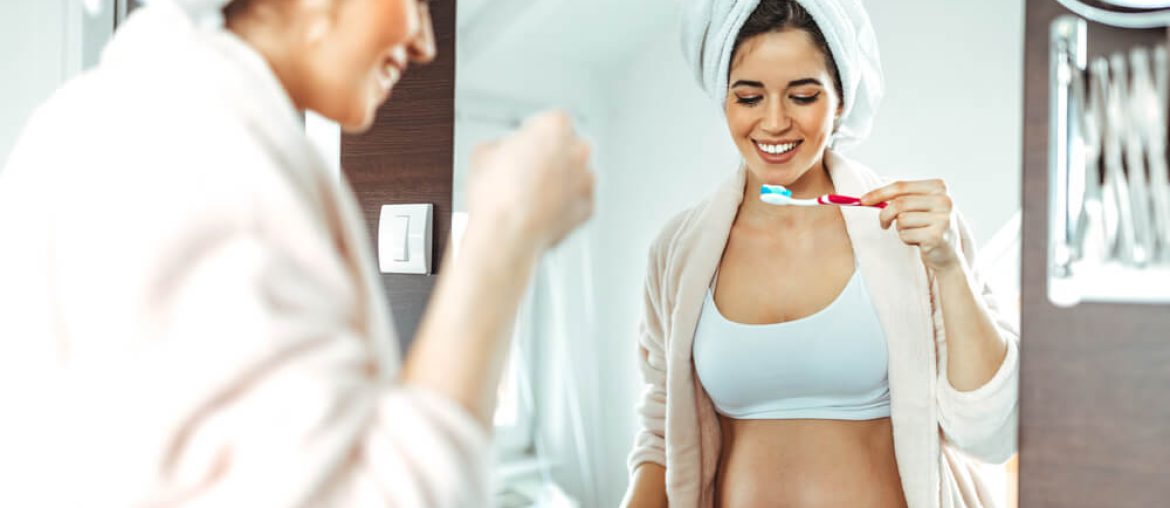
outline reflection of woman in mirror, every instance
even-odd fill
[[[651,248],[640,349],[644,378],[649,385],[640,409],[644,425],[629,461],[633,477],[626,503],[635,506],[701,506],[987,506],[995,499],[978,474],[978,464],[1005,462],[1015,451],[1018,362],[1016,330],[996,313],[994,302],[972,269],[973,243],[941,180],[888,183],[839,152],[866,135],[882,91],[878,52],[867,16],[856,0],[692,0],[685,18],[684,45],[703,87],[723,105],[730,133],[743,158],[743,167],[708,199],[669,222]],[[761,184],[786,185],[798,199],[833,193],[863,197],[864,204],[889,203],[885,209],[775,206],[760,201]]]
[[[426,0],[154,0],[134,13],[105,49],[100,66],[61,89],[31,120],[0,178],[0,394],[5,410],[0,448],[0,506],[445,507],[487,506],[491,416],[517,304],[541,254],[588,217],[593,205],[587,148],[563,114],[544,114],[478,155],[469,191],[470,218],[458,258],[448,258],[408,355],[401,360],[361,212],[351,191],[310,143],[299,121],[303,110],[314,110],[354,132],[366,129],[408,65],[430,63],[436,52]]]

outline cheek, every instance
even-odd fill
[[[338,46],[322,53],[315,66],[316,81],[315,86],[316,102],[312,108],[337,121],[350,131],[367,122],[365,117],[369,116],[371,89],[372,83],[369,63],[366,59],[358,58],[355,52],[346,50],[352,46]]]
[[[753,122],[751,115],[742,108],[732,105],[725,108],[725,114],[730,132],[735,136],[738,142],[742,141],[742,137],[749,135],[752,129]]]
[[[365,25],[364,33],[368,36],[370,46],[376,47],[378,51],[383,52],[390,48],[405,43],[410,36],[418,30],[419,18],[417,0],[360,0],[366,7],[359,21]]]
[[[343,40],[348,54],[336,55],[349,61],[359,61],[372,68],[379,65],[389,50],[406,42],[418,23],[418,10],[405,0],[352,0],[343,3],[342,12],[338,15],[337,36]]]
[[[796,119],[806,133],[832,133],[834,118],[832,105],[826,104],[813,107],[804,108]]]
[[[352,96],[356,91],[369,86],[372,68],[371,59],[362,54],[355,51],[340,50],[333,53],[333,57],[327,66],[328,77],[332,89],[337,93]]]
[[[378,74],[389,50],[405,41],[415,22],[408,16],[414,12],[404,0],[349,0],[343,3],[337,19],[338,31],[334,34],[325,63],[325,73],[329,88],[335,96],[330,100],[342,103],[336,105],[352,129],[369,122],[380,94],[378,88]]]

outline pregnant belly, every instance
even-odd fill
[[[738,420],[722,417],[723,447],[717,483],[717,497],[722,507],[795,507],[806,508],[829,507],[902,507],[906,506],[894,452],[890,418],[860,421],[820,420]]]

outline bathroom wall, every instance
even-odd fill
[[[0,157],[0,170],[24,124],[37,106],[48,98],[54,90],[68,79],[97,62],[101,49],[113,31],[114,21],[114,0],[38,0],[32,1],[13,0],[0,3],[0,84]]]

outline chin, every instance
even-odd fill
[[[373,122],[371,117],[370,119],[358,122],[338,122],[342,132],[346,134],[363,134],[371,129]]]
[[[312,108],[320,115],[338,124],[343,132],[349,134],[360,134],[370,130],[376,118],[378,108],[382,102],[370,97],[359,94],[355,94],[351,92],[347,100],[321,104],[319,108]]]
[[[757,161],[748,165],[750,170],[756,175],[762,179],[768,180],[785,179],[790,179],[794,180],[805,172],[798,169],[803,167],[791,163],[783,165],[772,165],[761,161]]]
[[[366,108],[361,114],[351,115],[347,118],[342,120],[336,120],[340,126],[342,131],[348,134],[361,134],[368,131],[372,126],[376,117],[376,108]]]

